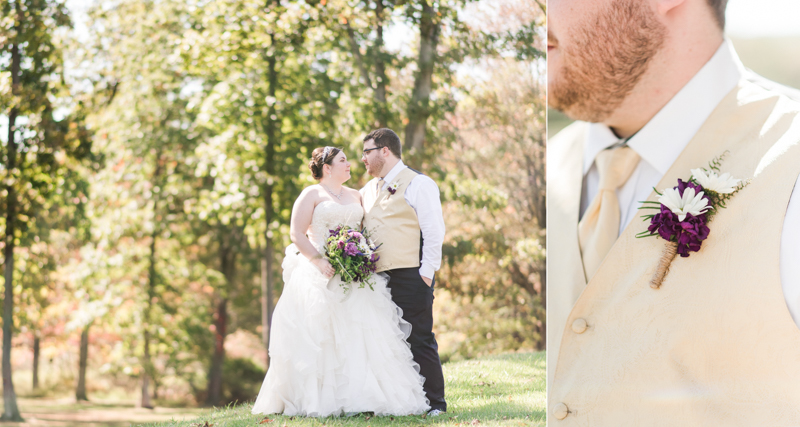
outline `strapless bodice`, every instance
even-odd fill
[[[364,213],[363,209],[360,203],[341,204],[331,201],[323,201],[317,205],[312,215],[312,221],[308,231],[308,237],[311,242],[317,249],[321,251],[328,236],[330,230],[340,225],[346,225],[356,229],[360,228]]]

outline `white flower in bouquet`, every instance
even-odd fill
[[[679,221],[683,221],[689,213],[696,216],[701,214],[712,208],[708,205],[708,201],[704,196],[704,192],[700,192],[696,194],[694,188],[686,188],[682,196],[677,188],[670,188],[664,190],[658,202],[665,206],[678,216]]]
[[[367,255],[371,255],[372,253],[370,247],[367,243],[366,239],[362,235],[359,241],[358,245],[361,252]]]
[[[741,181],[742,180],[733,178],[728,172],[720,175],[714,172],[708,172],[703,169],[700,168],[691,170],[692,175],[698,184],[708,191],[712,191],[721,194],[729,194],[734,192]]]

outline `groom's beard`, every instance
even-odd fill
[[[385,159],[381,157],[376,156],[375,160],[369,162],[367,166],[367,171],[371,176],[375,177],[379,177],[385,164]]]
[[[663,44],[666,32],[664,25],[659,22],[647,3],[640,0],[619,0],[611,3],[608,8],[599,14],[595,22],[588,22],[581,28],[576,29],[572,43],[567,46],[559,46],[562,60],[560,75],[555,75],[548,87],[548,101],[550,106],[563,112],[573,119],[594,122],[602,122],[616,110],[639,81],[646,70],[650,61]],[[554,39],[549,33],[547,38]]]

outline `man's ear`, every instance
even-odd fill
[[[679,6],[685,3],[688,0],[655,0],[656,5],[656,9],[659,15],[665,16],[674,9]],[[700,1],[706,1],[702,0]]]

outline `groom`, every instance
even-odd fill
[[[745,70],[723,32],[726,0],[549,0],[548,5],[548,98],[550,105],[578,121],[548,141],[548,361],[548,426],[586,425],[707,426],[800,425],[800,303],[800,107],[792,93]],[[648,227],[637,208],[658,198],[651,189],[671,188],[723,153],[727,153],[719,169],[750,183],[714,214],[707,239],[696,253],[674,259],[660,289],[648,285],[667,243],[659,237],[635,238]]]
[[[411,324],[412,330],[408,340],[414,360],[420,367],[420,374],[426,379],[423,387],[431,406],[429,414],[434,416],[446,411],[443,374],[438,354],[438,346],[432,331],[432,314],[434,274],[440,267],[442,247],[445,231],[438,187],[432,179],[406,166],[401,159],[401,143],[399,138],[391,129],[372,130],[364,139],[362,160],[373,179],[361,190],[365,211],[364,224],[375,243],[380,245],[377,272],[386,272],[390,278],[388,285],[391,291],[393,301],[403,310],[403,319]]]

